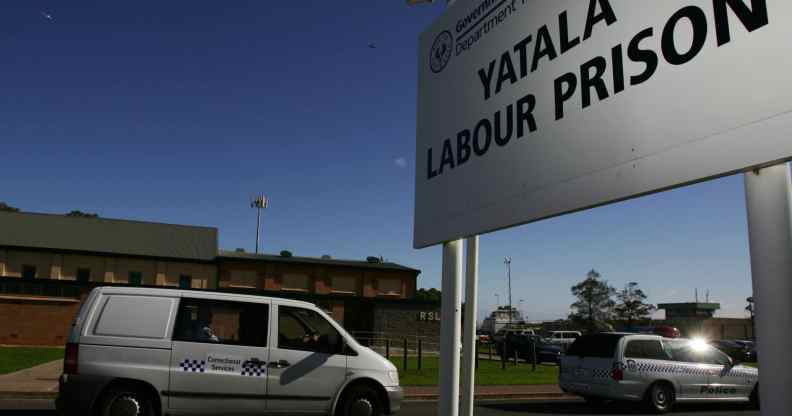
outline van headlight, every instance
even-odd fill
[[[393,384],[394,385],[398,386],[399,384],[399,376],[398,371],[393,370],[391,371],[387,371],[387,373],[388,377]]]

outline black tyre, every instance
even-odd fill
[[[345,392],[341,408],[341,416],[379,416],[383,415],[383,405],[376,390],[368,386],[363,385],[352,387],[346,394]]]
[[[96,407],[96,414],[99,416],[157,416],[154,406],[154,402],[150,395],[143,391],[133,386],[114,386],[109,389],[103,394]]]
[[[647,407],[653,412],[661,414],[669,412],[673,407],[675,400],[675,393],[673,388],[667,383],[660,382],[652,385],[647,391],[645,399]]]

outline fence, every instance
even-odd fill
[[[412,358],[414,369],[418,370],[427,369],[436,369],[439,364],[437,360],[425,360],[425,358],[438,358],[440,348],[440,340],[436,337],[427,337],[423,336],[390,334],[378,332],[353,332],[352,334],[359,343],[372,349],[388,359],[399,358],[402,370],[407,371]],[[501,350],[493,343],[482,343],[476,340],[475,347],[475,367],[479,368],[480,360],[491,361],[500,361],[502,370],[517,366],[521,360],[532,365],[534,371],[538,362],[535,350],[528,357],[520,356],[515,348],[505,347],[506,354],[500,354]]]

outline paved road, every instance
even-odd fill
[[[581,401],[548,401],[542,402],[519,400],[510,400],[506,401],[479,401],[475,414],[479,416],[542,416],[553,415],[564,416],[597,415],[650,415],[634,408],[632,406],[618,405],[593,411]],[[56,416],[53,405],[51,400],[8,400],[0,399],[0,416]],[[743,406],[733,405],[717,405],[693,406],[689,405],[679,407],[671,416],[759,416],[759,412],[745,410]],[[408,402],[399,414],[413,416],[437,416],[437,402]]]
[[[480,416],[545,416],[549,415],[568,416],[593,415],[652,415],[633,406],[617,404],[599,409],[592,409],[582,401],[570,400],[542,401],[509,400],[505,401],[479,401],[474,414]],[[748,411],[742,406],[727,405],[691,406],[679,406],[672,416],[759,416],[759,411]],[[436,403],[427,403],[414,402],[406,404],[401,413],[413,416],[437,416]]]

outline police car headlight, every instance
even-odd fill
[[[397,386],[399,385],[399,376],[398,371],[387,371],[387,373],[388,377],[393,384]]]

